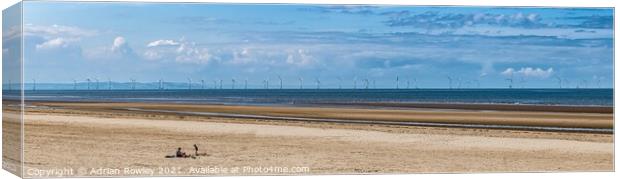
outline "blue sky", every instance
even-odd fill
[[[125,82],[132,78],[142,82],[160,80],[184,82],[188,79],[212,81],[222,79],[226,85],[234,77],[238,82],[247,79],[250,87],[262,87],[262,80],[269,80],[271,85],[279,83],[278,76],[282,77],[285,88],[297,88],[302,77],[306,86],[313,86],[317,78],[324,87],[352,87],[355,79],[360,86],[365,80],[374,81],[377,88],[395,87],[397,75],[403,88],[408,80],[411,87],[430,88],[449,88],[449,77],[453,79],[453,87],[507,87],[510,82],[505,79],[513,78],[513,87],[530,87],[543,88],[558,87],[560,78],[565,86],[611,87],[613,82],[613,9],[458,7],[305,5],[179,4],[40,2],[24,2],[25,79],[36,79],[40,82],[57,82],[72,83],[74,79],[81,81],[94,78]]]

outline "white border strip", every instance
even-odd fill
[[[377,5],[407,5],[430,6],[513,6],[536,7],[614,7],[617,1],[609,0],[564,0],[560,1],[554,0],[530,0],[508,1],[469,0],[436,0],[432,1],[416,0],[336,0],[79,0],[83,2],[151,2],[174,3],[257,3],[273,3],[290,4],[294,3],[307,4],[354,4]],[[76,0],[53,0],[56,2],[60,1],[73,2],[79,2]],[[49,0],[29,0],[30,2],[35,1],[51,1]]]

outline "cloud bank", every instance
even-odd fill
[[[526,67],[518,70],[516,70],[512,68],[508,68],[502,72],[501,73],[502,75],[511,77],[514,75],[526,77],[545,78],[551,77],[550,76],[554,73],[553,68],[549,68],[545,70],[541,68]]]

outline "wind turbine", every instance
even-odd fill
[[[368,89],[369,87],[369,80],[368,79],[364,79],[365,85],[365,89]]]
[[[99,81],[96,77],[95,79],[96,83],[95,87],[96,85],[96,90],[99,90]]]
[[[465,82],[465,88],[470,88],[471,86],[471,82],[472,81],[468,80],[466,81]]]
[[[513,85],[513,80],[514,82],[513,78],[514,76],[513,75],[515,74],[511,73],[510,78],[504,79],[507,81],[509,81],[509,87],[508,85],[509,89],[512,89]]]
[[[353,81],[354,79],[354,89],[357,89],[357,77],[354,77]]]
[[[205,88],[205,80],[203,79],[201,79],[201,89],[204,90]]]
[[[33,91],[36,91],[36,79],[32,79],[33,81]]]
[[[77,80],[76,79],[72,80],[74,81],[74,84],[73,89],[76,90],[77,90]],[[9,81],[9,83],[10,83],[10,82]]]
[[[406,81],[406,89],[409,89],[410,87],[410,81],[408,78]]]
[[[160,78],[158,81],[159,83],[158,90],[163,90],[163,79]]]
[[[339,89],[342,89],[342,78],[341,77],[337,77],[338,81],[339,81],[338,86],[339,84]]]
[[[218,80],[220,81],[220,84],[219,89],[223,89],[223,80],[222,79]]]
[[[299,77],[299,81],[300,89],[303,89],[303,78],[301,77]]]
[[[509,84],[508,88],[511,89],[512,89],[513,79],[509,78],[510,79],[504,79],[509,82]]]
[[[597,83],[596,81],[597,88],[601,88],[600,84],[601,80],[600,78],[597,78]]]
[[[88,77],[86,80],[87,82],[87,90],[90,90],[90,85],[91,81]]]
[[[188,90],[192,90],[192,79],[191,78],[187,78],[188,82]]]
[[[277,76],[279,80],[280,88],[278,89],[282,89],[283,85],[283,81],[280,75]]]
[[[112,90],[112,82],[110,78],[108,78],[108,90]]]
[[[130,86],[132,90],[135,90],[135,86],[136,80],[134,79],[130,79]]]
[[[563,79],[564,83],[565,81],[566,87],[566,88],[570,88],[570,81],[568,79],[564,78]]]
[[[244,81],[244,89],[247,89],[247,80],[248,82],[247,77]]]
[[[449,76],[447,76],[447,77],[449,81],[449,89],[452,89],[453,78]]]
[[[396,89],[399,89],[399,76],[396,76]]]
[[[376,89],[376,80],[373,79],[372,84],[373,82],[373,89]]]
[[[235,85],[236,81],[234,78],[231,79],[232,83],[232,89],[235,89]]]
[[[559,87],[561,90],[562,86],[562,83],[563,81],[561,77],[555,76],[554,77],[558,82]]]
[[[213,89],[217,89],[217,80],[213,80]]]
[[[584,88],[588,88],[588,80],[584,80],[586,79],[582,80],[583,85],[584,83]]]
[[[418,85],[417,78],[414,78],[413,81],[414,81],[414,85],[415,89],[418,89]]]
[[[315,78],[317,86],[317,89],[320,89],[320,85],[321,83],[319,79],[317,78]]]
[[[268,80],[263,79],[265,80],[263,80],[264,89],[268,89]]]

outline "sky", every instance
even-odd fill
[[[233,4],[115,3],[45,2],[24,2],[24,80],[34,79],[42,83],[71,83],[75,80],[97,79],[124,82],[134,79],[141,83],[161,80],[181,82],[205,80],[209,82],[222,80],[224,84],[248,80],[248,87],[261,87],[266,79],[274,86],[282,78],[284,88],[298,88],[300,77],[305,86],[314,86],[319,80],[323,88],[352,88],[356,82],[359,87],[371,82],[370,87],[393,88],[397,85],[424,88],[508,88],[551,88],[564,87],[613,87],[613,8],[545,8],[405,6],[335,5]]]

